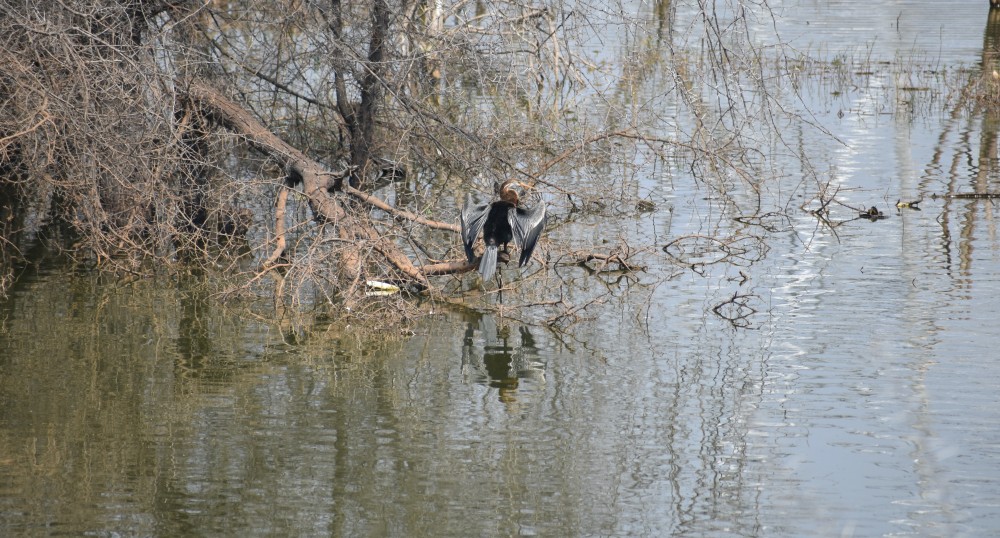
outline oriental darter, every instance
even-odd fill
[[[531,189],[529,185],[513,180],[508,180],[500,184],[494,183],[494,201],[482,204],[475,204],[470,193],[461,212],[461,231],[465,252],[469,262],[474,263],[476,259],[473,247],[481,231],[485,249],[480,259],[478,269],[484,282],[493,276],[496,270],[498,259],[504,263],[509,261],[508,244],[513,240],[520,250],[519,267],[523,267],[530,258],[546,222],[546,204],[541,201],[533,208],[526,208],[520,205],[518,193],[513,189],[514,185]]]

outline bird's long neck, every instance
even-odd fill
[[[499,198],[503,201],[511,204],[516,206],[519,201],[518,193],[509,186],[511,182],[505,182],[501,187],[499,193]]]

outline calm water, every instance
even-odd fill
[[[440,313],[421,321],[412,337],[380,343],[323,330],[294,338],[266,321],[241,317],[183,283],[122,282],[46,269],[24,275],[0,309],[0,524],[4,535],[413,536],[582,535],[655,536],[985,536],[1000,533],[1000,348],[1000,237],[992,201],[932,198],[931,194],[1000,190],[996,144],[997,118],[946,104],[913,87],[944,83],[941,72],[978,68],[988,15],[984,2],[898,2],[860,10],[851,2],[806,2],[776,7],[781,38],[798,49],[914,65],[914,80],[897,81],[888,69],[859,75],[851,91],[833,93],[821,79],[802,86],[802,101],[837,140],[809,128],[792,138],[809,152],[813,173],[791,160],[774,165],[785,173],[765,194],[765,203],[788,205],[787,215],[743,226],[731,223],[731,210],[673,170],[669,186],[650,175],[640,186],[658,210],[596,225],[657,246],[688,234],[716,232],[753,249],[740,264],[700,265],[720,253],[700,251],[679,265],[662,254],[648,256],[649,273],[632,282],[607,279],[608,301],[563,331],[488,315]],[[828,225],[799,207],[817,191],[817,181],[841,188]],[[740,329],[712,312],[736,294],[744,298]],[[889,218],[869,223],[847,206],[881,208]],[[924,199],[919,212],[891,207],[899,199]],[[586,238],[591,227],[556,232]],[[586,295],[568,284],[568,297]]]

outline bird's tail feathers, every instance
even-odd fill
[[[496,270],[497,262],[498,249],[496,245],[487,245],[487,246],[481,258],[479,266],[479,271],[484,281],[486,281],[492,277]]]

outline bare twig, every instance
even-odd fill
[[[343,191],[348,194],[366,203],[376,207],[393,215],[431,228],[445,230],[460,233],[460,228],[457,224],[442,222],[425,218],[406,210],[393,207],[375,196],[366,193],[348,185],[343,185]]]

